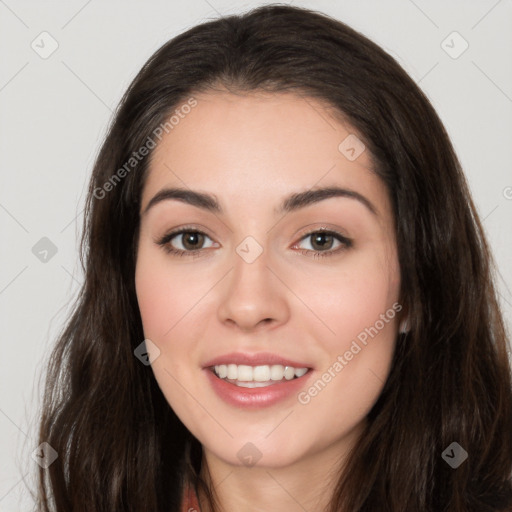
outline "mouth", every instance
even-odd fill
[[[212,389],[218,397],[228,405],[237,409],[258,410],[293,399],[307,384],[314,372],[312,368],[302,362],[294,361],[270,353],[250,354],[233,353],[222,356],[208,362],[203,366],[203,370]]]
[[[285,366],[280,364],[252,366],[248,365],[239,365],[233,363],[227,364],[214,365],[208,368],[215,376],[224,381],[238,387],[249,388],[262,388],[298,379],[304,376],[311,369],[306,367]]]

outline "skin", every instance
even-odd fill
[[[388,322],[308,404],[299,403],[296,393],[277,404],[257,410],[240,409],[224,402],[212,389],[202,365],[209,359],[232,351],[273,353],[306,363],[312,368],[306,390],[344,354],[362,331],[371,326],[399,300],[400,277],[390,200],[383,182],[374,174],[368,149],[352,162],[337,147],[355,129],[333,118],[321,103],[287,93],[238,95],[215,92],[195,96],[199,104],[166,135],[154,150],[141,200],[141,222],[136,269],[136,289],[145,335],[161,351],[152,364],[153,373],[170,406],[203,446],[202,474],[212,485],[223,510],[297,510],[320,511],[326,505],[335,482],[333,475],[363,430],[367,413],[378,399],[390,370],[398,327],[396,317]],[[333,197],[279,216],[273,210],[291,193],[335,185],[358,192],[374,204],[376,215],[356,199]],[[162,201],[143,213],[151,198],[162,188],[176,186],[214,194],[225,212],[219,215],[176,200]],[[206,234],[201,255],[180,257],[167,253],[156,241],[171,230],[190,225]],[[314,237],[305,235],[325,226],[353,240],[353,245],[331,256],[315,259]],[[264,251],[249,265],[235,250],[247,236],[252,236]],[[244,466],[236,453],[250,441],[262,454],[254,467]],[[168,244],[184,251],[184,236],[178,235]],[[335,251],[341,244],[335,238],[325,248]],[[201,496],[202,510],[209,509]]]

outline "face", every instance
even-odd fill
[[[136,291],[153,373],[170,406],[210,455],[231,465],[288,466],[326,452],[339,457],[362,428],[366,416],[380,394],[389,372],[396,338],[400,279],[390,200],[383,182],[373,173],[371,159],[350,126],[335,120],[319,102],[288,94],[238,96],[227,93],[211,93],[196,97],[198,104],[165,135],[153,153],[141,201],[141,221],[136,270]]]

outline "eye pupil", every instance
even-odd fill
[[[192,249],[192,250],[197,248],[197,245],[201,245],[202,238],[205,236],[201,234],[196,232],[188,232],[183,234],[183,246],[188,249]]]
[[[313,241],[312,246],[321,249],[326,249],[326,245],[328,250],[331,246],[333,241],[333,236],[329,234],[323,233],[317,233],[313,235]],[[327,237],[327,241],[325,240]]]

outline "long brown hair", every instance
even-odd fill
[[[142,365],[133,352],[144,339],[134,283],[141,192],[150,156],[124,166],[175,110],[196,94],[222,87],[240,93],[254,91],[291,92],[327,103],[361,134],[393,203],[402,284],[401,301],[409,315],[409,333],[398,336],[392,369],[381,395],[368,416],[368,425],[340,474],[329,510],[349,512],[498,512],[512,509],[512,386],[505,328],[496,297],[489,249],[459,162],[442,123],[425,95],[394,59],[373,42],[341,22],[311,10],[274,4],[195,26],[166,43],[145,64],[124,94],[95,163],[87,197],[80,257],[86,278],[71,316],[50,357],[39,434],[40,442],[48,442],[59,457],[39,474],[38,505],[39,511],[178,511],[185,474],[197,481],[202,447],[178,419],[160,391],[150,366]],[[454,470],[446,461],[442,453],[455,441],[469,454],[467,460]]]

